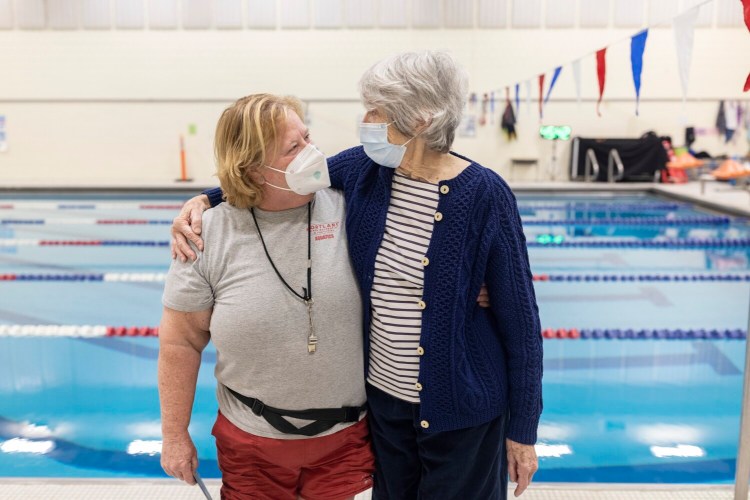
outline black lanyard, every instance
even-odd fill
[[[266,245],[253,208],[250,209],[259,237],[268,260],[278,277],[287,289],[297,297],[303,300],[308,310],[308,315],[310,332],[308,338],[308,352],[311,354],[315,352],[318,339],[315,334],[312,319],[312,308],[313,302],[311,276],[312,265],[311,250],[311,208],[312,202],[308,202],[308,223],[307,227],[308,235],[307,277],[307,287],[302,288],[303,294],[297,293],[286,281],[276,267],[271,257]]]

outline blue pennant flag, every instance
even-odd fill
[[[641,84],[641,77],[643,66],[643,56],[645,49],[646,42],[648,34],[648,30],[645,30],[631,37],[631,60],[633,79],[636,92],[636,115],[639,115],[639,108]]]
[[[552,91],[561,72],[562,68],[560,65],[559,67],[555,68],[551,81],[544,101],[545,105],[548,101],[550,97]]]
[[[516,112],[517,116],[520,111],[520,84],[516,82],[515,87],[515,96]]]

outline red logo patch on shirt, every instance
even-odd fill
[[[340,228],[341,221],[336,221],[334,222],[315,224],[311,225],[310,228],[315,241],[330,239],[334,239]]]

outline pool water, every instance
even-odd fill
[[[545,341],[544,408],[537,448],[541,463],[535,481],[725,483],[733,479],[738,433],[745,343],[741,337],[748,323],[750,229],[746,221],[700,210],[688,204],[644,195],[518,195],[543,326],[548,332]],[[137,337],[81,337],[15,336],[26,325],[60,325],[87,333],[86,326],[158,327],[163,276],[169,265],[169,226],[185,196],[166,193],[144,196],[87,193],[68,196],[0,195],[0,477],[163,477],[159,462],[160,427],[156,379],[157,339]],[[199,453],[201,475],[219,478],[211,427],[217,411],[213,373],[216,352],[210,344],[204,353],[190,430]]]

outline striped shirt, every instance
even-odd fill
[[[413,403],[419,403],[419,347],[422,322],[422,310],[420,306],[423,290],[424,261],[433,231],[434,218],[439,199],[438,185],[414,180],[396,172],[393,178],[391,198],[388,209],[385,229],[375,262],[375,270],[371,292],[372,318],[370,326],[369,383],[396,398]]]

